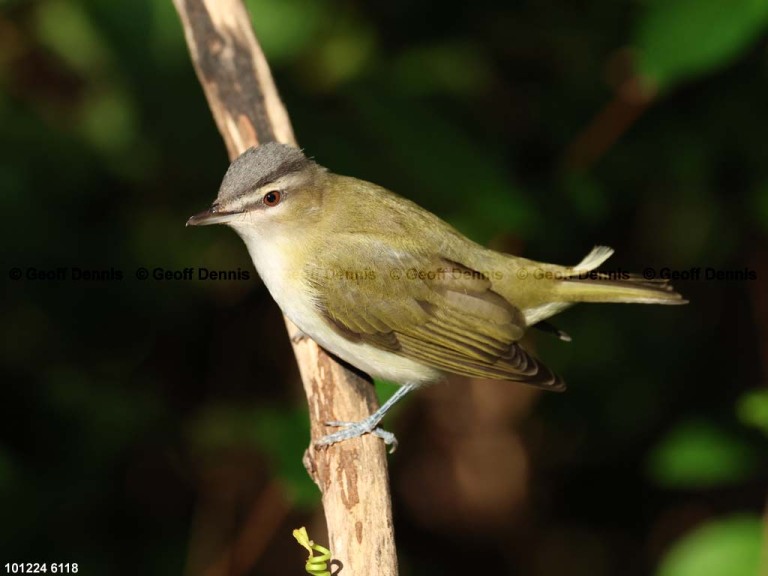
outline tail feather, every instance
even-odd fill
[[[667,280],[655,279],[647,279],[639,275],[626,274],[616,275],[592,272],[593,270],[606,261],[613,253],[613,249],[603,246],[596,246],[581,262],[572,268],[570,276],[558,283],[557,291],[565,303],[588,302],[643,303],[652,304],[687,304],[686,300],[670,286]]]
[[[580,263],[573,267],[572,270],[574,274],[578,274],[591,271],[598,267],[613,255],[614,251],[612,248],[605,246],[595,246]]]
[[[589,280],[570,279],[562,281],[558,287],[558,292],[564,301],[573,303],[580,302],[602,302],[660,304],[684,304],[688,302],[666,282],[650,283],[631,278],[624,280]]]

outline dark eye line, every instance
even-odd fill
[[[265,192],[258,197],[258,199],[248,203],[241,207],[240,210],[244,212],[250,211],[256,209],[265,209],[274,207],[275,206],[270,206],[264,203],[264,197],[271,192],[276,192],[280,194],[280,200],[278,204],[284,202],[286,197],[287,197],[285,192],[277,188]],[[251,194],[258,189],[252,189],[252,191],[248,193]]]

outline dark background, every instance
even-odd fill
[[[387,186],[433,210],[478,241],[538,260],[575,264],[597,243],[617,248],[606,269],[701,271],[702,278],[674,282],[691,303],[687,307],[581,306],[563,313],[556,322],[574,338],[570,345],[540,334],[529,344],[570,383],[565,394],[544,394],[510,383],[454,381],[416,393],[387,420],[402,444],[390,459],[402,575],[492,574],[710,576],[755,574],[760,557],[766,488],[768,320],[768,164],[765,151],[768,128],[768,6],[765,2],[716,0],[447,2],[322,0],[252,0],[247,3],[302,146],[326,167]],[[306,553],[293,541],[290,530],[304,524],[315,541],[326,543],[317,493],[300,464],[309,437],[304,398],[279,311],[256,276],[241,240],[225,228],[184,229],[187,216],[210,205],[228,161],[190,62],[171,0],[0,1],[0,157],[3,347],[0,398],[0,562],[77,562],[83,574],[302,574]],[[138,280],[137,268],[177,270],[187,267],[250,271],[250,281]],[[73,268],[107,271],[101,281],[73,280]],[[736,279],[705,280],[706,268],[738,272]],[[54,279],[33,279],[48,270]]]

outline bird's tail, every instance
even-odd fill
[[[642,303],[649,304],[684,304],[688,302],[670,286],[667,280],[647,279],[642,276],[622,272],[614,273],[602,273],[593,271],[608,259],[614,253],[611,248],[604,246],[596,246],[581,262],[566,272],[563,279],[557,283],[555,291],[562,300],[569,303],[586,302]]]

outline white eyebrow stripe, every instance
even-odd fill
[[[220,205],[220,210],[231,212],[238,212],[255,207],[267,192],[279,190],[283,192],[294,187],[302,182],[306,177],[300,173],[292,173],[281,177],[275,181],[264,185],[246,192]]]

